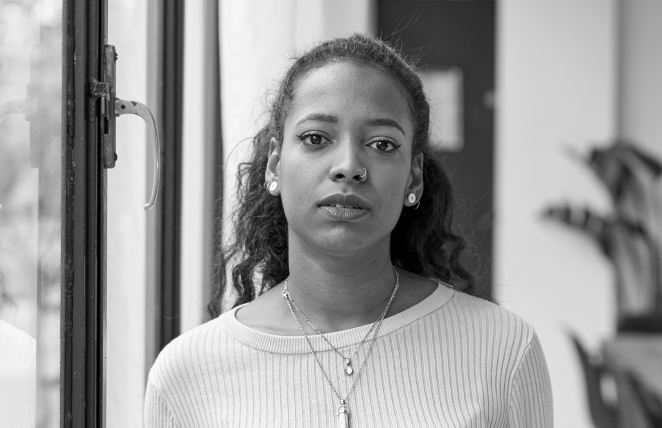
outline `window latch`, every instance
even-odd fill
[[[102,143],[102,160],[105,168],[114,168],[117,159],[116,148],[116,118],[125,114],[133,114],[142,118],[146,123],[148,134],[148,139],[151,144],[153,159],[153,177],[151,194],[149,200],[144,206],[145,211],[151,209],[156,201],[160,183],[160,168],[161,148],[157,126],[153,115],[147,106],[140,102],[123,100],[116,96],[116,61],[118,57],[114,46],[107,44],[104,48],[103,64],[104,82],[95,81],[91,82],[90,89],[91,97],[99,99],[99,113],[102,119],[103,134]]]

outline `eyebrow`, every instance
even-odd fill
[[[367,119],[365,123],[370,126],[385,126],[392,127],[398,130],[406,137],[406,134],[402,127],[394,120],[385,118],[378,118],[374,119]],[[325,114],[310,114],[299,120],[296,125],[309,121],[313,121],[331,123],[338,123],[338,119],[336,116]]]
[[[309,121],[325,122],[330,123],[338,123],[338,118],[335,116],[324,114],[309,114],[299,121],[298,121],[296,125]]]
[[[385,126],[392,127],[397,129],[406,137],[405,131],[403,129],[395,120],[383,118],[380,118],[376,119],[370,119],[366,120],[366,124],[370,125],[371,126]]]

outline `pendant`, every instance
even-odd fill
[[[340,428],[349,428],[349,409],[344,400],[341,400],[341,404],[338,409],[337,412],[337,420],[338,422],[337,427]]]
[[[345,366],[344,371],[347,376],[351,376],[353,373],[353,369],[351,366],[351,362],[350,358],[345,358],[345,362],[346,368]]]

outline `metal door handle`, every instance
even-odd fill
[[[103,81],[91,81],[90,94],[99,100],[100,113],[103,119],[103,141],[102,156],[104,168],[114,168],[116,159],[116,118],[125,114],[133,114],[139,116],[145,121],[148,132],[148,137],[151,142],[154,163],[152,188],[149,200],[144,206],[145,211],[154,207],[160,184],[160,169],[161,147],[157,126],[153,115],[147,106],[140,102],[123,100],[116,96],[116,63],[118,56],[114,46],[108,45],[104,46],[103,68]]]
[[[155,119],[148,107],[142,103],[135,101],[127,101],[119,98],[115,98],[114,112],[116,117],[126,114],[133,114],[142,118],[145,122],[147,127],[149,139],[152,143],[152,149],[154,165],[153,172],[153,179],[151,195],[149,201],[144,205],[144,209],[148,210],[152,208],[155,202],[158,193],[160,182],[160,159],[161,151],[158,131]]]

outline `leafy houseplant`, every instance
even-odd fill
[[[662,163],[630,143],[620,141],[608,147],[593,149],[584,160],[609,191],[613,200],[613,211],[606,215],[600,215],[588,208],[579,208],[568,205],[548,207],[545,211],[545,217],[557,220],[592,237],[612,263],[616,274],[617,310],[619,321],[629,317],[646,316],[662,319]]]

